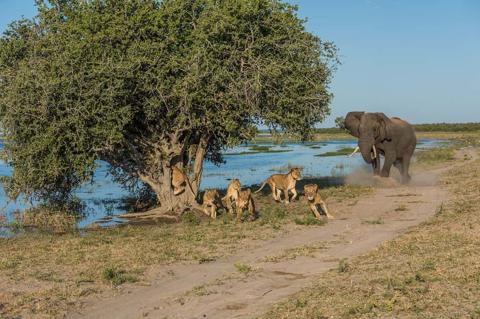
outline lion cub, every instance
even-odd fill
[[[237,217],[237,221],[240,221],[243,211],[248,210],[250,216],[250,220],[253,220],[255,217],[255,207],[250,188],[247,188],[249,189],[239,191],[239,194],[236,209]]]
[[[230,183],[227,189],[226,195],[222,198],[222,201],[225,201],[229,212],[232,213],[234,212],[233,206],[235,205],[236,208],[238,200],[240,189],[241,191],[241,184],[239,180],[237,179],[233,179]]]
[[[318,185],[314,184],[307,184],[305,185],[304,186],[304,190],[305,196],[307,199],[310,205],[310,207],[312,211],[317,219],[320,219],[320,214],[317,206],[318,204],[326,215],[328,219],[334,219],[334,216],[330,214],[327,207],[325,203],[322,199],[320,194],[318,192]]]
[[[216,219],[217,215],[217,209],[223,207],[223,206],[221,202],[219,194],[217,190],[215,189],[208,189],[204,191],[203,200],[203,209],[205,214],[210,216],[211,218]],[[209,210],[210,207],[210,212]]]
[[[263,189],[266,184],[268,184],[272,190],[272,195],[275,201],[281,201],[281,191],[284,191],[285,203],[288,204],[289,202],[289,191],[291,191],[293,195],[291,199],[292,201],[298,196],[297,192],[295,188],[296,182],[301,179],[301,174],[299,168],[293,168],[286,174],[277,174],[271,175],[268,179],[264,181],[262,185],[255,193],[259,192]]]

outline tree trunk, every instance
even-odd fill
[[[155,192],[160,209],[161,210],[157,210],[163,214],[182,214],[185,210],[195,208],[200,210],[200,206],[196,201],[203,171],[203,163],[205,156],[209,138],[208,136],[204,136],[200,140],[195,153],[195,157],[193,165],[193,176],[189,177],[186,173],[186,176],[190,185],[186,185],[185,190],[181,193],[175,196],[172,184],[172,165],[176,165],[170,161],[163,161],[158,171],[160,171],[158,177],[151,176],[154,174],[139,174],[140,179],[149,186]],[[174,154],[171,158],[182,158],[178,154]],[[191,185],[192,191],[189,190]]]
[[[197,196],[201,181],[201,179],[203,172],[203,164],[206,152],[206,151],[210,137],[207,135],[201,137],[200,141],[197,147],[193,169],[192,187],[195,194]]]

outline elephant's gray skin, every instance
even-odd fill
[[[365,161],[372,164],[375,176],[380,174],[383,177],[388,177],[390,172],[391,166],[394,165],[399,169],[402,177],[402,183],[407,183],[410,179],[409,170],[410,162],[416,147],[416,136],[413,126],[397,117],[389,118],[383,113],[349,112],[345,119],[345,126],[352,136],[358,137],[358,145]],[[382,154],[385,158],[384,165],[380,172],[380,155],[373,159],[372,158],[374,144],[378,154]]]

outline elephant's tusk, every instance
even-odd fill
[[[348,157],[352,157],[353,155],[359,151],[359,147],[357,146],[354,150]]]
[[[375,145],[373,145],[373,152],[372,159],[376,159],[377,157],[377,153]]]

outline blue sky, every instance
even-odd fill
[[[353,110],[381,111],[391,116],[399,116],[414,123],[480,121],[480,1],[476,0],[289,0],[299,5],[299,15],[308,18],[307,29],[324,39],[335,42],[339,48],[342,62],[331,85],[335,97],[332,104],[332,114],[322,126],[332,126],[334,118]],[[4,30],[8,23],[23,16],[30,17],[36,13],[32,0],[0,0],[0,31]]]

